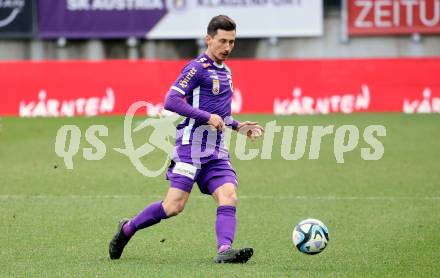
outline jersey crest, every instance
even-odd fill
[[[213,94],[217,95],[218,93],[219,95],[220,89],[220,84],[219,79],[214,79],[212,80],[213,82],[213,86],[212,90]]]

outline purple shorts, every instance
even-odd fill
[[[227,160],[215,159],[217,160],[210,160],[209,162],[202,164],[201,169],[198,169],[190,163],[178,162],[171,161],[171,163],[166,174],[166,179],[170,181],[170,187],[176,188],[190,193],[195,182],[197,182],[199,188],[202,193],[211,195],[216,189],[226,183],[231,183],[237,186],[238,184],[236,174],[229,161]]]

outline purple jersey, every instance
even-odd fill
[[[220,65],[216,63],[210,58],[206,54],[202,54],[187,64],[183,69],[181,74],[173,84],[170,89],[184,95],[188,103],[193,107],[208,112],[212,114],[216,114],[223,118],[227,124],[231,122],[232,118],[227,118],[231,116],[231,105],[233,90],[231,70],[224,64]],[[224,135],[222,131],[211,131],[206,122],[198,121],[194,119],[186,118],[177,126],[176,143],[176,148],[173,159],[188,163],[193,162],[196,150],[202,147],[204,155],[201,156],[201,162],[204,163],[212,159],[229,159],[223,141]]]

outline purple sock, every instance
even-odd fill
[[[235,236],[236,224],[236,208],[233,206],[219,206],[217,209],[216,227],[217,245],[219,252],[224,251],[225,246],[231,246]]]
[[[133,236],[138,230],[143,229],[158,223],[163,219],[167,218],[166,214],[162,205],[162,201],[153,203],[146,207],[138,215],[131,219],[128,223],[124,225],[123,230],[124,234],[129,237]]]

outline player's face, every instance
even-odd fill
[[[232,51],[234,47],[236,30],[230,31],[223,30],[218,28],[217,33],[213,38],[209,35],[206,36],[206,42],[208,46],[208,52],[213,59],[218,63],[220,63],[226,60]]]

